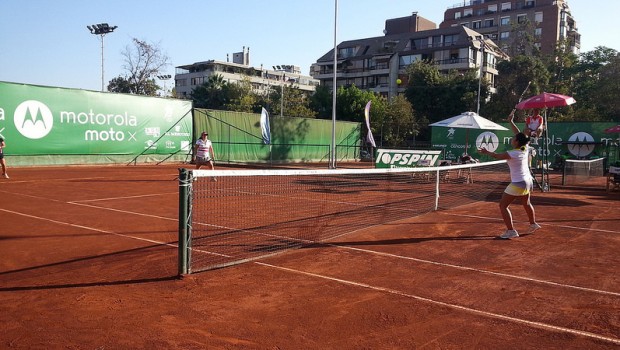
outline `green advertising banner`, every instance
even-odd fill
[[[260,114],[200,109],[194,109],[194,135],[197,139],[203,130],[209,131],[209,138],[213,143],[218,160],[222,161],[241,162],[328,162],[331,152],[331,144],[333,121],[327,120],[292,117],[269,116],[271,144],[267,145],[263,143],[260,124]],[[353,161],[359,158],[361,124],[354,122],[337,121],[335,131],[337,161]]]
[[[192,129],[191,101],[169,99],[39,86],[0,82],[0,133],[7,143],[5,154],[10,155],[121,155],[156,154],[172,154],[182,151],[189,151],[191,147]]]
[[[556,162],[561,158],[588,159],[603,157],[608,158],[610,162],[618,161],[618,148],[619,134],[608,134],[603,131],[617,124],[614,123],[603,122],[597,123],[586,122],[564,123],[556,123],[548,122],[548,134],[546,138],[539,138],[537,144],[533,144],[538,154],[542,155],[545,150],[545,144],[549,144],[547,158],[552,163]],[[445,159],[456,160],[465,153],[483,160],[490,160],[478,154],[477,149],[483,147],[493,151],[502,152],[507,150],[510,146],[510,140],[513,135],[512,131],[497,131],[440,127],[432,127],[432,147],[445,150]],[[510,129],[510,125],[506,123],[498,123],[506,128]],[[517,123],[518,127],[523,128],[523,123]]]
[[[415,167],[419,166],[423,161],[426,166],[433,166],[438,165],[438,161],[442,152],[441,150],[406,150],[384,149],[377,149],[377,153],[375,163],[375,168],[387,168],[410,167]]]

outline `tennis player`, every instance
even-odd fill
[[[515,134],[511,140],[512,150],[502,153],[491,152],[484,148],[478,150],[479,154],[488,155],[496,159],[506,160],[510,170],[511,182],[507,187],[502,195],[499,205],[502,218],[506,226],[507,230],[498,237],[504,239],[511,239],[519,236],[513,225],[512,215],[509,209],[509,205],[516,199],[520,199],[530,223],[528,234],[532,233],[542,227],[535,220],[535,212],[530,200],[530,195],[533,188],[533,179],[528,166],[529,146],[529,142],[530,138],[520,131],[514,122],[514,111],[510,116],[510,120],[512,125],[512,129]]]
[[[194,153],[192,159],[196,165],[196,169],[200,169],[202,165],[208,164],[211,170],[214,170],[214,164],[213,160],[215,157],[212,145],[212,142],[208,138],[208,133],[205,131],[203,131],[200,138],[196,141],[194,149]]]
[[[3,177],[8,179],[9,177],[7,173],[6,166],[6,162],[4,158],[4,151],[3,151],[6,145],[5,142],[4,138],[1,136],[0,137],[0,163],[2,170],[2,175]]]

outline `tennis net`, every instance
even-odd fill
[[[308,245],[327,242],[331,239],[374,226],[392,223],[433,211],[446,209],[486,200],[497,201],[509,178],[506,161],[487,162],[487,163],[434,167],[378,169],[309,169],[287,170],[196,170],[180,169],[179,224],[179,274],[187,274],[249,261]]]
[[[562,183],[564,185],[582,184],[587,182],[596,177],[604,177],[604,158],[597,158],[599,159],[585,160],[567,159],[564,164]]]

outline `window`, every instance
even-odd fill
[[[526,23],[528,20],[527,15],[525,14],[521,14],[517,16],[517,23],[522,24]]]
[[[444,46],[449,46],[454,45],[458,42],[459,38],[459,36],[455,34],[456,35],[445,35],[444,38]]]
[[[494,19],[485,19],[484,22],[484,28],[494,27],[495,26],[495,22]]]
[[[482,23],[480,22],[482,21],[473,21],[472,23],[472,27],[473,29],[477,29],[481,28]]]
[[[422,38],[420,39],[413,39],[412,42],[412,49],[416,50],[417,49],[424,49],[428,47],[428,38]]]
[[[535,15],[535,23],[542,23],[543,21],[543,13],[541,12],[536,12]]]
[[[510,34],[510,32],[506,31],[505,32],[501,32],[500,35],[500,40],[505,40],[509,38]]]
[[[463,17],[469,17],[473,16],[473,9],[469,8],[470,9],[465,9],[463,15]]]
[[[506,26],[510,25],[510,17],[501,17],[500,21],[500,25],[502,26]]]
[[[488,13],[493,13],[497,12],[497,4],[493,4],[495,5],[489,5],[488,8]]]
[[[341,58],[347,58],[353,56],[355,52],[354,53],[355,49],[354,47],[351,47],[347,48],[340,48],[338,51],[338,57]]]
[[[505,2],[501,4],[501,9],[502,13],[503,11],[507,11],[511,10],[511,3],[509,2]]]
[[[456,13],[455,11],[454,18],[455,19],[457,20],[461,18],[461,13],[462,12],[458,11]]]
[[[535,36],[539,37],[542,36],[542,28],[536,28],[535,31]]]
[[[449,62],[452,63],[458,63],[459,61],[459,50],[450,50],[449,55],[450,59]]]
[[[401,56],[399,59],[399,64],[401,68],[405,66],[409,65],[421,59],[421,55],[417,54],[419,55],[411,55]]]

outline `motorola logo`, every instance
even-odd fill
[[[29,100],[21,103],[16,109],[14,115],[14,123],[17,130],[25,137],[31,139],[39,139],[45,137],[51,130],[53,126],[53,115],[50,109],[44,104],[35,100]]]
[[[489,151],[493,152],[498,149],[499,145],[499,139],[495,133],[489,132],[488,131],[482,133],[477,137],[476,142],[476,146],[478,149],[483,148],[487,149]]]
[[[594,151],[595,147],[595,139],[589,134],[585,132],[578,132],[569,137],[568,142],[568,149],[571,154],[577,157],[585,157],[589,155]]]

